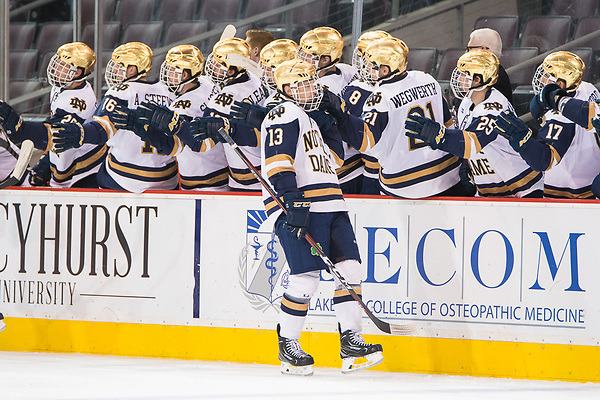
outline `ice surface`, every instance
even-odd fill
[[[216,362],[71,354],[0,352],[0,399],[70,399],[150,400],[165,399],[182,400],[205,399],[261,399],[302,400],[397,399],[458,399],[463,400],[478,399],[526,399],[531,400],[600,399],[600,384],[522,380],[372,371],[363,371],[343,376],[337,369],[316,368],[312,377],[287,376],[280,374],[278,366]]]

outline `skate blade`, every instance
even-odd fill
[[[342,373],[346,374],[369,368],[375,366],[379,364],[383,361],[383,357],[382,352],[376,352],[362,357],[350,357],[343,359],[341,371]],[[366,360],[363,362],[355,362],[358,360]]]
[[[293,375],[304,376],[309,376],[313,375],[313,365],[299,366],[294,366],[288,363],[282,362],[281,365],[281,374]]]

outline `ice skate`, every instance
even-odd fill
[[[340,338],[341,348],[340,355],[342,359],[342,364],[341,373],[348,373],[372,367],[379,364],[383,361],[382,348],[381,344],[372,344],[366,343],[360,333],[349,330],[347,330],[340,334]],[[360,359],[357,363],[358,358],[366,360],[361,363]]]
[[[314,362],[313,357],[302,350],[297,339],[288,339],[279,335],[280,327],[278,324],[277,328],[279,348],[279,359],[281,362],[281,372],[284,374],[308,376],[313,375],[313,366]]]
[[[4,314],[0,313],[0,332],[4,330],[6,328],[6,324],[5,324],[3,315]]]

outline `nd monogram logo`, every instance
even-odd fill
[[[87,108],[85,100],[80,99],[76,97],[72,97],[74,98],[71,98],[70,105],[75,109],[80,109],[78,110],[83,111]]]
[[[286,262],[283,249],[277,237],[272,231],[274,221],[267,220],[266,212],[261,210],[247,210],[247,243],[242,251],[238,273],[240,285],[244,289],[244,294],[253,308],[264,312],[271,307],[279,313],[279,303],[284,291],[287,287],[289,282],[289,269]]]

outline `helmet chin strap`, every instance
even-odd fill
[[[467,97],[470,98],[474,92],[478,92],[483,90],[487,88],[489,86],[486,84],[481,84],[475,87],[471,87],[469,90]]]

